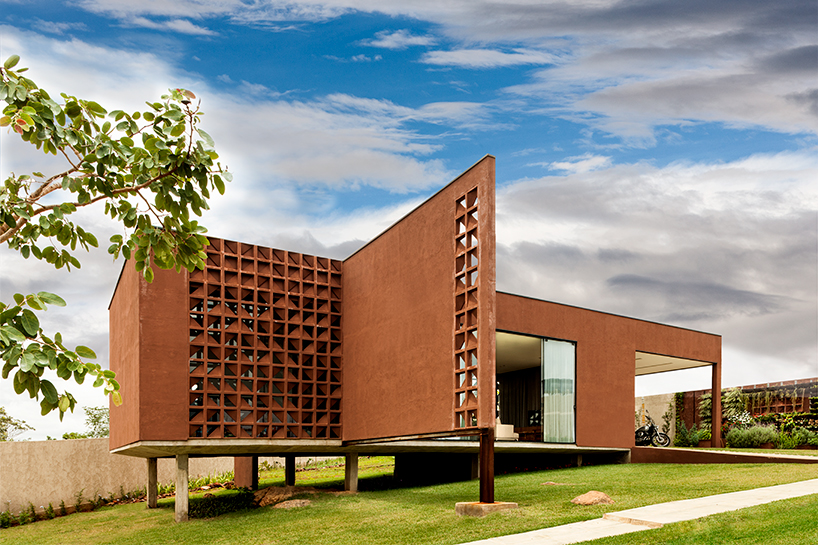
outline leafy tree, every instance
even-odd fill
[[[85,423],[88,430],[88,436],[96,438],[108,437],[109,433],[109,408],[100,406],[101,407],[82,407],[86,415]]]
[[[109,409],[106,407],[82,407],[86,415],[85,423],[88,431],[84,433],[74,432],[67,432],[63,434],[62,439],[69,439],[101,438],[109,436]]]
[[[14,438],[20,434],[34,429],[25,422],[14,418],[7,414],[4,407],[0,407],[0,441],[13,441]]]
[[[149,283],[154,277],[152,264],[164,269],[204,268],[205,229],[193,218],[206,209],[212,188],[222,193],[231,175],[217,163],[212,138],[199,127],[202,114],[192,92],[174,88],[158,102],[147,102],[148,110],[129,113],[122,110],[108,111],[97,103],[61,93],[59,101],[22,74],[28,69],[17,67],[19,56],[8,57],[0,71],[0,100],[6,103],[0,122],[36,148],[64,160],[63,167],[48,176],[38,172],[17,175],[12,172],[0,188],[0,243],[28,258],[32,257],[59,268],[81,267],[74,251],[98,246],[96,236],[71,220],[76,210],[99,203],[102,212],[121,224],[122,232],[111,237],[108,252],[116,258],[121,254],[133,260],[137,269]],[[73,350],[67,349],[59,332],[45,334],[35,312],[46,310],[47,305],[66,305],[58,295],[41,292],[34,294],[14,294],[14,303],[0,303],[0,357],[3,361],[2,378],[7,379],[12,372],[15,392],[39,399],[43,415],[57,408],[61,417],[77,403],[71,393],[61,392],[43,375],[47,369],[63,379],[82,383],[88,375],[112,397],[115,404],[121,403],[120,387],[113,372],[87,360],[96,358],[92,349],[79,345]]]

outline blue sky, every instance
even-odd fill
[[[263,0],[102,0],[46,1],[0,0],[0,54],[20,54],[33,79],[47,89],[95,99],[110,109],[138,107],[170,87],[188,87],[202,99],[206,127],[236,178],[223,198],[214,201],[204,220],[213,235],[343,258],[487,153],[497,157],[498,289],[723,334],[725,386],[818,376],[818,153],[818,8],[814,1],[754,2],[589,1],[549,2],[335,0],[302,2]],[[78,275],[49,271],[2,248],[0,254],[2,300],[16,292],[49,289],[65,296],[70,308],[51,319],[81,343],[93,345],[107,363],[107,305],[119,267],[102,252],[87,256]],[[49,169],[49,163],[5,132],[0,137],[0,174]],[[37,427],[34,438],[82,427],[81,415],[61,426],[38,416],[36,403],[18,399],[3,385],[0,402]],[[707,376],[693,375],[639,381],[637,394],[708,387]],[[84,220],[105,238],[117,230],[92,212]],[[102,405],[98,392],[81,390],[80,404]]]

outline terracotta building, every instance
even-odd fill
[[[110,306],[110,359],[123,387],[124,403],[110,412],[110,447],[113,452],[148,458],[149,479],[157,457],[176,456],[182,475],[189,456],[236,455],[237,480],[253,483],[257,455],[347,455],[348,487],[355,487],[358,453],[396,454],[410,468],[412,457],[455,454],[480,461],[481,501],[493,502],[494,452],[626,457],[634,443],[633,408],[635,375],[711,365],[714,391],[720,391],[721,336],[496,291],[494,157],[487,156],[344,261],[212,238],[205,270],[190,272],[157,271],[153,284],[147,284],[129,263],[124,267]],[[177,517],[185,518],[187,497],[180,479]]]

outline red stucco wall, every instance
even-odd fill
[[[576,342],[577,377],[576,388],[577,403],[576,436],[578,446],[630,447],[634,445],[633,410],[635,371],[635,352],[640,351],[720,364],[721,360],[721,336],[715,335],[508,294],[497,293],[497,329]]]
[[[186,274],[155,269],[155,280],[149,285],[134,269],[131,261],[125,264],[109,310],[110,332],[110,365],[121,385],[123,404],[117,408],[111,403],[109,447],[113,449],[141,440],[183,440],[187,438],[187,391],[188,331]]]
[[[491,394],[478,397],[480,426],[493,426],[494,334],[494,159],[488,156],[344,262],[344,340],[345,344],[344,439],[349,440],[450,431],[454,425],[454,316],[455,200],[476,185],[479,189],[479,299],[479,391]]]

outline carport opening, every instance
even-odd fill
[[[673,393],[710,388],[713,378],[713,364],[708,362],[636,351],[635,356],[635,399],[636,427],[646,424],[646,414],[650,415],[661,430],[664,423],[662,417],[668,409],[668,405],[673,402]],[[675,417],[669,423],[669,433],[672,442],[675,432]]]

